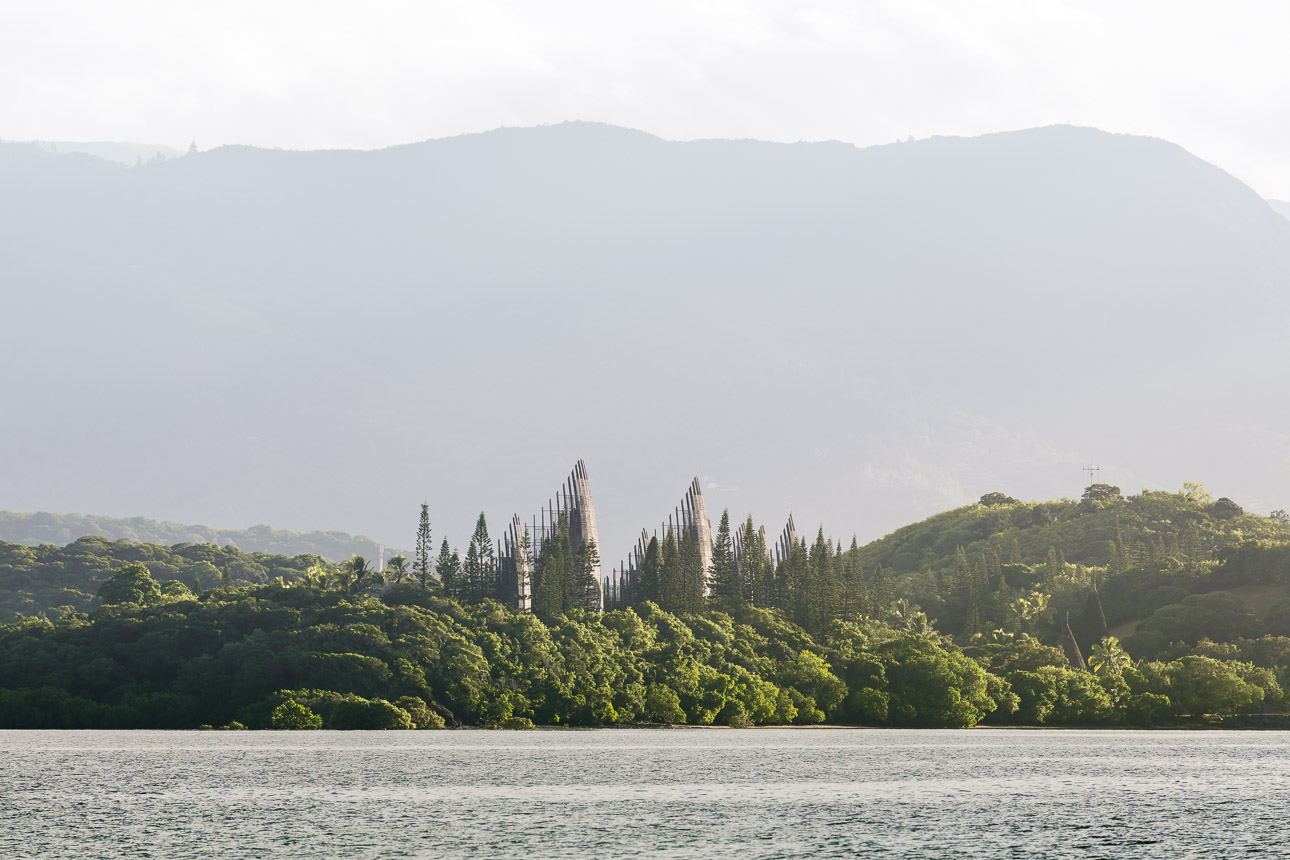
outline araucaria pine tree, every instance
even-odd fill
[[[848,619],[867,614],[869,607],[868,594],[864,579],[859,551],[856,538],[854,534],[850,548],[842,557],[842,565],[839,574],[840,602],[839,607],[841,617]]]
[[[694,535],[687,526],[682,533],[679,548],[679,556],[682,573],[682,594],[680,610],[691,612],[701,610],[706,588],[707,572],[703,569],[701,556]]]
[[[689,585],[685,580],[685,565],[681,557],[681,547],[676,541],[676,532],[668,525],[667,536],[663,540],[663,557],[662,586],[657,603],[669,612],[683,612],[688,609]]]
[[[567,610],[571,605],[571,594],[574,581],[574,560],[572,556],[569,526],[566,514],[561,512],[554,535],[544,541],[534,570],[532,589],[532,607],[536,614],[549,617]]]
[[[635,596],[636,602],[650,601],[661,605],[663,588],[663,556],[662,547],[656,535],[649,541],[637,575],[636,590]]]
[[[830,541],[826,540],[821,526],[816,541],[809,551],[809,563],[806,573],[806,584],[801,605],[803,614],[800,623],[810,631],[817,634],[824,632],[832,620],[838,616],[837,608],[838,594],[835,551]]]
[[[979,633],[984,633],[988,624],[984,605],[987,577],[987,564],[983,554],[978,559],[972,570],[969,580],[965,603],[963,631],[964,636],[969,637]]]
[[[890,610],[893,599],[891,587],[881,563],[876,563],[874,569],[869,586],[870,612],[871,617],[880,620],[886,619]]]
[[[740,550],[740,574],[742,591],[746,600],[754,606],[767,607],[774,605],[774,593],[773,570],[768,558],[764,534],[754,527],[751,513],[747,518],[743,529]]]
[[[708,573],[709,588],[712,596],[717,603],[726,606],[736,603],[743,598],[743,590],[739,574],[734,562],[733,545],[730,531],[729,514],[728,510],[723,510],[713,547],[711,569]]]
[[[494,545],[489,535],[485,515],[481,512],[473,535],[479,562],[472,585],[476,601],[497,596],[498,582],[498,567]]]
[[[964,549],[961,545],[956,547],[953,562],[953,578],[952,595],[953,601],[957,608],[958,617],[962,620],[964,629],[966,624],[972,586],[972,572]]]
[[[1046,580],[1045,584],[1051,589],[1054,581],[1062,571],[1064,564],[1059,558],[1058,552],[1055,546],[1050,546],[1045,563],[1045,574]]]
[[[595,612],[601,611],[601,584],[596,580],[595,571],[600,562],[598,550],[595,540],[587,539],[578,549],[574,564],[574,575],[572,601],[573,607]]]
[[[483,580],[483,567],[475,538],[471,536],[464,564],[464,587],[461,595],[466,601],[477,602],[483,597],[481,588]]]
[[[461,581],[458,555],[450,550],[448,541],[445,537],[442,542],[436,565],[436,569],[439,579],[446,594],[451,597],[461,597]]]
[[[413,567],[413,571],[420,585],[423,589],[428,587],[431,574],[430,555],[432,548],[431,529],[427,503],[423,503],[421,507],[420,520],[417,532]]]
[[[807,626],[809,613],[808,598],[810,561],[805,539],[801,539],[791,547],[788,558],[783,564],[780,573],[782,587],[780,598],[782,602],[780,607],[789,613],[795,622],[802,626]]]

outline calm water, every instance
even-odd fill
[[[858,853],[881,857],[1290,857],[1290,733],[1057,731],[693,730],[465,731],[410,733],[0,732],[0,857],[526,857],[848,857]]]

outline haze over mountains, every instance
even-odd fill
[[[31,141],[31,145],[52,154],[84,154],[110,161],[128,165],[133,165],[152,160],[177,157],[183,154],[183,150],[164,145],[129,142],[109,141],[76,142],[68,141]]]
[[[436,534],[463,546],[479,509],[496,524],[544,505],[579,456],[590,465],[606,569],[678,502],[692,474],[703,476],[710,515],[752,513],[774,531],[792,508],[800,527],[871,536],[996,489],[1027,499],[1079,494],[1088,462],[1102,467],[1096,477],[1135,490],[1198,480],[1258,511],[1290,506],[1284,335],[1290,318],[1290,222],[1231,176],[1166,142],[1068,126],[859,149],[842,143],[670,142],[619,127],[572,123],[483,133],[375,151],[290,152],[228,147],[136,168],[14,143],[0,144],[0,237],[6,330],[0,351],[8,419],[0,424],[0,508],[149,516],[228,527],[264,522],[283,528],[359,531],[398,546],[410,545],[420,501],[429,501]]]

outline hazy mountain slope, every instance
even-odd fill
[[[216,529],[205,526],[162,522],[141,517],[119,518],[90,515],[42,512],[26,513],[0,511],[0,540],[28,546],[47,545],[62,546],[86,536],[99,536],[112,540],[120,539],[169,546],[185,543],[209,543],[221,546],[231,545],[246,551],[290,556],[314,554],[335,562],[345,561],[354,555],[364,556],[376,566],[381,553],[381,546],[368,538],[335,531],[306,533],[276,529],[261,524],[245,529]],[[390,547],[384,554],[387,559],[398,551]]]
[[[36,141],[31,142],[41,149],[51,153],[77,153],[91,155],[108,161],[131,165],[157,158],[174,158],[183,154],[183,150],[164,145],[129,142],[97,141],[89,142],[56,141]]]
[[[9,269],[5,305],[19,323],[0,346],[3,381],[18,412],[1,427],[6,507],[140,512],[193,522],[339,525],[407,546],[421,500],[430,501],[436,532],[464,545],[473,512],[484,508],[495,522],[545,503],[579,455],[591,466],[606,566],[624,553],[634,531],[666,516],[695,472],[707,478],[709,511],[752,511],[774,531],[791,506],[801,522],[875,536],[903,522],[996,489],[1032,499],[1079,491],[1087,459],[1125,489],[1203,479],[1217,492],[1280,508],[1290,468],[1281,375],[1290,273],[1290,225],[1232,177],[1165,142],[1068,127],[860,149],[841,144],[776,145],[747,141],[666,142],[636,131],[578,123],[467,136],[373,152],[281,152],[229,147],[138,169],[0,145],[0,254]]]
[[[1273,201],[1268,201],[1273,209],[1288,218],[1290,218],[1290,202],[1271,200]]]

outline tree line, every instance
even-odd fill
[[[413,559],[396,556],[378,570],[360,555],[335,565],[315,556],[273,557],[203,544],[166,547],[87,538],[61,548],[0,545],[0,589],[60,588],[57,603],[28,604],[27,618],[0,631],[0,712],[15,714],[6,725],[121,725],[268,724],[352,727],[385,720],[410,728],[445,723],[582,725],[646,722],[778,723],[826,720],[859,725],[1138,724],[1282,708],[1290,660],[1290,600],[1275,600],[1258,615],[1230,590],[1254,584],[1273,594],[1290,579],[1290,530],[1274,518],[1256,518],[1195,491],[1124,498],[1115,487],[1093,485],[1079,502],[1023,503],[997,493],[863,547],[826,538],[799,540],[776,566],[750,516],[735,535],[723,511],[707,570],[687,531],[650,540],[631,599],[600,616],[595,545],[575,547],[564,519],[533,559],[532,613],[519,613],[482,513],[463,558],[444,539],[433,557],[428,508],[423,505]],[[915,570],[906,565],[910,546],[947,550]],[[249,656],[249,675],[239,675],[237,655]],[[789,683],[798,671],[815,680]]]
[[[779,611],[737,602],[726,608],[671,614],[651,601],[601,614],[574,608],[545,618],[488,600],[466,605],[409,581],[373,593],[325,585],[310,576],[260,585],[222,583],[197,593],[178,581],[157,582],[142,564],[128,563],[102,584],[97,609],[50,618],[34,617],[0,628],[0,728],[433,728],[450,725],[517,727],[678,723],[739,726],[829,723],[873,726],[964,727],[984,722],[1001,725],[1143,725],[1284,707],[1280,678],[1290,657],[1290,637],[1198,643],[1188,654],[1166,660],[1134,660],[1110,640],[1091,650],[1088,669],[1072,668],[1062,651],[1026,633],[999,633],[960,644],[932,629],[856,614],[813,636]]]

